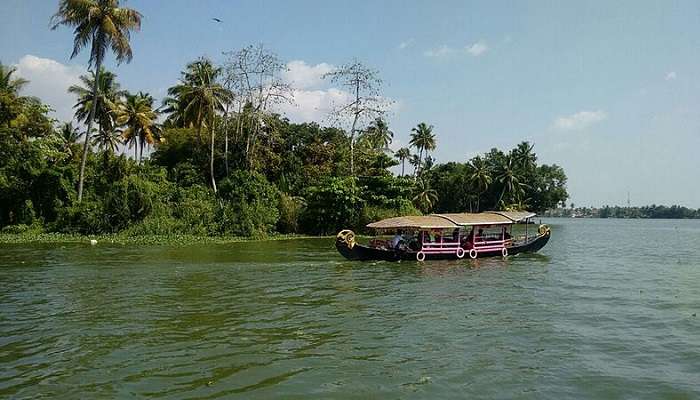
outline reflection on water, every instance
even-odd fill
[[[62,245],[0,246],[0,398],[230,398],[268,398],[276,395],[288,398],[463,398],[472,395],[487,398],[695,398],[700,396],[700,318],[700,221],[552,220],[553,238],[541,253],[502,258],[432,262],[348,262],[337,256],[329,239],[180,247],[155,247]]]

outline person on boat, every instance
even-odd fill
[[[397,230],[396,234],[393,238],[391,242],[391,248],[394,249],[398,249],[400,244],[405,241],[402,230]]]
[[[508,229],[504,226],[502,229],[502,234],[503,240],[507,240],[511,239],[511,236],[507,230]]]
[[[479,227],[477,235],[475,237],[475,242],[480,242],[485,241],[483,230],[484,229],[480,228]]]

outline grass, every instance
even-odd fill
[[[318,238],[318,236],[312,236],[293,234],[274,234],[263,238],[206,236],[190,235],[153,235],[129,236],[121,234],[89,235],[58,233],[32,232],[24,232],[22,233],[0,233],[0,244],[58,243],[90,243],[91,240],[95,240],[99,243],[104,243],[126,245],[180,245],[203,244],[220,244],[255,241],[284,240]]]

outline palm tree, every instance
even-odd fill
[[[402,165],[401,175],[404,176],[405,164],[405,160],[410,158],[411,156],[410,149],[405,147],[397,150],[394,155],[401,163]]]
[[[63,143],[62,147],[65,152],[72,156],[73,152],[71,146],[76,144],[82,134],[78,131],[77,127],[74,126],[72,122],[66,122],[59,127],[59,131],[61,139]]]
[[[92,144],[96,146],[103,151],[108,151],[112,153],[116,153],[119,145],[123,142],[122,137],[122,133],[118,130],[113,129],[109,130],[100,131],[94,136],[92,140]]]
[[[141,163],[143,150],[145,146],[154,143],[158,130],[157,122],[158,114],[153,108],[153,98],[149,95],[139,92],[137,95],[127,94],[125,103],[121,104],[116,113],[118,125],[125,127],[122,136],[127,144],[134,145],[134,159]],[[140,146],[140,152],[138,151]]]
[[[210,170],[212,189],[217,192],[214,169],[215,128],[214,124],[217,111],[224,112],[224,106],[232,97],[232,93],[221,85],[218,81],[221,75],[221,69],[214,66],[210,60],[203,58],[187,65],[179,84],[169,89],[168,94],[177,100],[177,112],[181,113],[187,125],[197,127],[197,139],[201,144],[201,131],[206,126],[210,131]]]
[[[492,177],[486,161],[481,156],[476,156],[468,163],[471,170],[467,180],[474,184],[475,184],[479,192],[476,198],[477,201],[476,212],[480,212],[480,199],[484,192],[488,190],[489,186],[492,182]]]
[[[16,71],[16,67],[10,66],[6,66],[0,62],[0,92],[11,94],[17,96],[19,92],[29,81],[25,79],[21,78],[16,78],[12,76]]]
[[[498,202],[498,206],[501,208],[505,208],[505,204],[503,200],[505,194],[508,193],[515,202],[520,202],[521,196],[524,192],[523,188],[526,186],[522,181],[522,177],[519,172],[515,167],[515,163],[512,156],[508,155],[498,166],[497,176],[496,178],[503,186]]]
[[[126,93],[126,91],[121,90],[115,74],[103,68],[102,67],[97,75],[97,91],[95,96],[93,91],[96,81],[95,73],[91,72],[87,75],[80,76],[81,85],[73,85],[69,87],[68,92],[75,95],[79,101],[74,105],[75,111],[75,118],[79,121],[87,123],[93,108],[93,103],[96,99],[94,118],[97,122],[98,126],[98,135],[106,137],[112,135],[115,123],[115,117],[114,112],[118,107],[120,100]]]
[[[13,74],[17,71],[15,67],[6,66],[0,63],[0,121],[5,122],[8,128],[11,126],[11,123],[21,111],[21,105],[24,99],[25,98],[19,97],[19,91],[29,82],[26,80],[21,78],[13,77]]]
[[[419,176],[421,169],[420,167],[423,159],[423,153],[432,150],[436,149],[436,141],[435,136],[432,132],[433,128],[432,124],[429,127],[426,123],[422,122],[412,129],[411,138],[409,144],[414,147],[419,151],[418,160],[418,166],[414,172],[415,177]]]
[[[378,151],[384,151],[388,149],[393,139],[394,133],[389,128],[387,123],[381,118],[379,117],[372,121],[362,136],[369,142],[371,148]]]
[[[74,44],[71,58],[77,56],[83,48],[90,45],[90,54],[89,65],[93,67],[96,74],[93,85],[93,98],[97,98],[98,90],[99,75],[105,55],[108,49],[112,50],[118,63],[125,61],[130,62],[133,56],[129,41],[131,31],[139,30],[141,23],[141,14],[131,8],[119,7],[119,0],[59,0],[58,10],[52,17],[52,29],[56,29],[62,25],[74,28]],[[86,160],[90,145],[90,136],[97,106],[97,102],[93,102],[87,120],[87,127],[79,175],[78,196],[78,202],[82,201]]]
[[[418,179],[416,183],[416,190],[417,192],[413,199],[414,204],[424,213],[430,212],[438,200],[438,196],[436,191],[430,187],[428,181],[423,179]]]
[[[531,145],[528,141],[524,141],[519,144],[512,150],[512,154],[515,161],[515,165],[522,169],[526,171],[530,170],[536,166],[536,162],[537,158],[533,151],[534,147],[534,144]]]

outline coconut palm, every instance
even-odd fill
[[[430,187],[428,181],[424,179],[418,179],[416,183],[416,194],[413,198],[414,205],[418,208],[425,213],[430,212],[438,200],[438,196],[436,191]]]
[[[93,67],[96,75],[93,85],[93,98],[97,98],[98,90],[99,75],[106,52],[110,49],[115,55],[117,62],[130,62],[133,57],[130,41],[130,33],[140,29],[141,21],[141,14],[131,8],[119,7],[119,0],[59,0],[58,10],[52,17],[52,29],[56,29],[63,25],[74,28],[74,43],[71,58],[77,56],[84,47],[90,46],[90,52],[89,65]],[[90,136],[97,106],[97,102],[93,102],[87,120],[87,127],[79,175],[78,196],[78,202],[82,201],[86,160],[90,145]]]
[[[400,162],[402,166],[401,175],[404,176],[405,166],[405,161],[411,157],[410,149],[405,147],[397,150],[394,155]]]
[[[3,65],[0,61],[0,92],[11,94],[17,96],[19,92],[29,81],[25,79],[17,77],[12,77],[16,72],[16,67]]]
[[[96,94],[93,92],[96,80],[95,72],[91,72],[87,75],[80,76],[81,85],[73,85],[69,87],[68,92],[77,96],[77,101],[74,106],[76,119],[85,123],[89,120],[94,101],[96,101],[94,114],[94,118],[97,122],[98,126],[98,135],[106,137],[110,136],[113,132],[115,125],[115,117],[114,112],[117,108],[121,98],[125,95],[126,91],[121,90],[115,74],[103,68],[102,67],[97,75],[97,90]]]
[[[414,176],[418,177],[422,169],[421,168],[424,151],[425,152],[436,149],[436,143],[435,134],[432,133],[433,127],[432,125],[428,126],[426,123],[422,122],[412,129],[410,145],[414,147],[419,151],[417,167],[414,172]]]
[[[383,119],[378,117],[373,121],[370,124],[363,134],[363,138],[368,141],[372,149],[379,151],[384,151],[388,149],[393,139],[394,133],[389,128],[387,123]]]
[[[67,122],[60,125],[59,130],[60,137],[63,143],[61,148],[72,157],[73,154],[72,146],[76,144],[82,134],[79,132],[78,128],[74,126],[72,122]]]
[[[480,212],[480,198],[488,189],[493,180],[491,173],[485,160],[479,156],[475,156],[469,163],[470,173],[469,171],[468,181],[475,185],[479,191],[476,197],[476,211]]]
[[[530,170],[536,166],[537,158],[533,151],[534,147],[534,144],[531,145],[529,142],[525,141],[518,144],[516,148],[512,150],[512,155],[514,159],[516,166],[526,171]]]
[[[28,82],[27,80],[12,76],[16,73],[16,68],[0,63],[0,120],[10,128],[11,122],[21,113],[22,105],[25,99],[19,96],[19,92]]]
[[[512,156],[508,155],[497,167],[497,174],[496,178],[498,182],[502,184],[502,188],[498,203],[499,208],[504,208],[505,204],[503,198],[507,192],[511,200],[510,203],[519,203],[524,192],[523,188],[527,186],[522,182],[523,178],[519,171],[515,167],[515,162]]]
[[[116,129],[110,130],[98,131],[92,139],[92,144],[102,150],[102,151],[114,153],[118,150],[118,146],[123,143],[122,132]]]
[[[117,111],[117,124],[125,128],[121,134],[125,142],[134,147],[134,158],[140,163],[142,159],[143,150],[146,145],[150,145],[154,143],[158,132],[157,119],[159,114],[153,108],[153,98],[149,95],[140,92],[137,94],[127,94],[125,103],[121,104]]]
[[[208,128],[210,132],[210,170],[212,189],[217,192],[216,183],[214,173],[215,120],[216,112],[224,112],[224,105],[232,99],[232,93],[223,87],[219,82],[221,75],[221,69],[214,66],[210,60],[203,58],[187,65],[179,84],[169,89],[168,94],[177,100],[177,112],[181,113],[186,125],[197,127],[197,138],[201,144],[201,133],[203,128]]]

